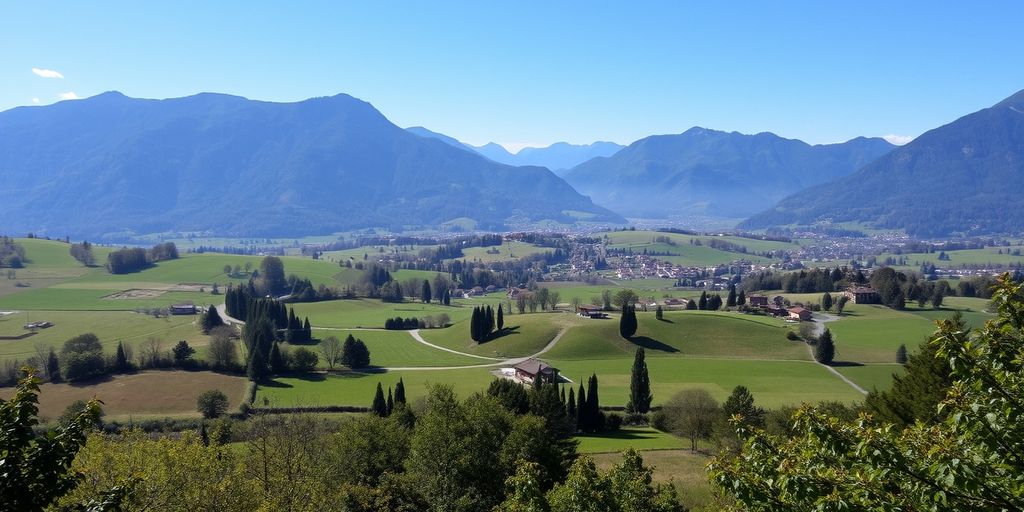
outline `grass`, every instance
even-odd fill
[[[892,377],[893,373],[902,373],[903,369],[901,365],[895,364],[879,364],[869,364],[857,366],[840,366],[834,368],[840,373],[866,390],[870,391],[874,389],[881,390],[886,390],[892,387]]]
[[[418,342],[406,331],[328,331],[314,330],[316,336],[321,337],[334,336],[343,341],[348,334],[360,339],[366,343],[371,355],[371,362],[374,366],[382,367],[457,366],[487,364],[486,360],[468,357],[432,348]],[[317,347],[308,347],[315,350]]]
[[[489,263],[511,261],[534,254],[549,252],[554,252],[553,248],[540,247],[533,244],[517,241],[506,241],[501,246],[483,247],[473,247],[463,249],[463,260]]]
[[[899,255],[887,253],[877,256],[878,261],[885,261],[887,257],[900,258],[907,258],[908,266],[894,268],[919,270],[921,264],[928,262],[943,268],[958,267],[962,265],[980,265],[989,267],[995,265],[1007,266],[1024,264],[1024,256],[1008,254],[1009,250],[1020,250],[1021,246],[1011,247],[990,247],[979,249],[945,251],[949,259],[944,261],[938,259],[940,253],[910,253]],[[1004,254],[999,254],[1000,249]]]
[[[505,316],[505,331],[496,338],[481,344],[472,341],[469,335],[469,319],[464,319],[445,329],[421,330],[421,337],[430,342],[454,350],[489,357],[516,357],[532,355],[539,351],[551,341],[562,326],[572,323],[576,317],[567,313],[536,313],[532,314],[514,314]]]
[[[599,434],[581,435],[574,438],[579,442],[578,449],[579,453],[620,453],[629,447],[638,451],[649,450],[682,449],[683,445],[683,440],[675,436],[652,428],[632,427],[624,427],[618,431]]]
[[[612,313],[609,319],[586,320],[578,327],[572,328],[546,356],[555,359],[580,359],[622,357],[631,358],[637,347],[644,347],[648,357],[680,357],[691,356],[723,358],[807,360],[809,356],[803,343],[786,340],[786,333],[791,331],[783,321],[772,318],[721,312],[679,311],[665,313],[663,321],[656,320],[654,313],[637,312],[640,327],[632,340],[623,340],[618,329],[618,313]]]
[[[175,292],[155,290],[152,297],[133,299],[121,299],[111,298],[115,294],[135,287],[121,288],[114,287],[105,289],[92,287],[78,288],[66,288],[63,284],[44,288],[34,289],[20,293],[0,297],[0,310],[54,310],[77,311],[132,311],[139,308],[166,307],[171,304],[190,302],[199,305],[204,305],[223,302],[223,295],[214,296],[209,293],[191,292]]]
[[[245,377],[206,372],[166,371],[149,371],[132,374],[114,376],[91,384],[42,384],[39,399],[40,417],[45,420],[53,420],[59,417],[70,404],[77,400],[88,400],[94,397],[103,401],[102,407],[107,419],[124,419],[142,416],[184,416],[197,417],[196,402],[199,394],[210,389],[218,389],[224,392],[230,401],[229,410],[237,408],[241,400],[246,381]],[[14,388],[0,389],[0,396],[7,399],[13,393]]]
[[[415,317],[420,318],[442,314],[447,314],[453,322],[469,318],[472,312],[472,306],[483,302],[465,301],[454,301],[452,307],[435,304],[425,304],[418,302],[392,303],[384,303],[377,299],[362,298],[360,299],[327,301],[314,303],[304,303],[291,305],[298,316],[303,317],[308,316],[313,327],[350,328],[362,327],[383,328],[386,319],[397,317]]]
[[[543,286],[559,293],[559,302],[564,303],[571,303],[574,298],[578,298],[581,304],[590,304],[595,297],[599,302],[603,291],[608,290],[614,294],[623,289],[630,289],[636,292],[640,298],[645,299],[653,298],[660,302],[664,297],[693,298],[699,297],[700,292],[675,290],[670,289],[674,280],[646,279],[628,281],[610,280],[605,285],[589,285],[581,283],[544,283]]]
[[[52,347],[59,352],[65,340],[90,331],[100,339],[106,354],[113,354],[118,341],[123,341],[129,346],[136,347],[152,336],[162,339],[164,348],[169,350],[173,342],[184,339],[195,347],[206,346],[209,338],[201,333],[192,323],[196,317],[186,316],[174,316],[157,319],[144,314],[118,311],[96,312],[66,311],[30,311],[0,317],[0,335],[17,335],[24,332],[22,326],[29,321],[49,321],[55,324],[52,328],[38,330],[37,334],[21,340],[0,340],[0,360],[14,358],[22,361],[35,354],[34,346]],[[200,358],[204,355],[201,349],[196,356]]]

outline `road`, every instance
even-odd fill
[[[831,322],[839,320],[840,316],[824,313],[814,312],[812,319],[815,324],[814,336],[820,336],[826,329],[825,323]],[[829,365],[818,363],[827,370],[862,394],[867,395],[867,391],[837,371],[836,369]],[[814,361],[813,345],[807,344],[808,351],[811,357]]]

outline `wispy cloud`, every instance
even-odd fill
[[[38,76],[45,78],[50,78],[63,79],[64,77],[60,72],[53,70],[33,67],[32,72]]]
[[[59,97],[64,100],[71,100],[80,99],[80,97],[73,91],[68,91],[70,92],[60,93],[58,95]]]
[[[881,137],[892,144],[900,146],[907,144],[915,138],[914,136],[888,134]]]
[[[33,104],[37,104],[41,103],[41,100],[37,97],[33,97],[31,100]]]

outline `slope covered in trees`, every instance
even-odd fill
[[[592,203],[547,169],[534,167],[512,168],[434,140],[422,138],[395,126],[369,104],[344,94],[292,103],[259,102],[233,96],[207,93],[166,100],[134,99],[112,91],[84,100],[63,102],[43,107],[23,107],[0,112],[0,216],[8,230],[89,236],[93,240],[106,236],[167,231],[212,231],[229,235],[288,235],[319,234],[369,226],[400,227],[443,223],[458,218],[470,218],[486,229],[541,220],[573,221],[564,211],[577,211],[595,215],[594,220],[622,221],[620,217]],[[226,193],[243,200],[224,201]]]
[[[969,234],[1024,231],[1024,197],[1014,185],[1024,180],[1024,90],[1001,102],[930,131],[848,176],[800,191],[784,199],[774,207],[750,218],[739,226],[744,229],[757,229],[780,225],[856,221],[882,228],[902,229],[915,236],[941,236],[958,233]]]

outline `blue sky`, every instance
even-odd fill
[[[0,109],[116,90],[135,97],[162,98],[214,91],[273,101],[292,101],[344,92],[370,102],[399,126],[422,125],[477,145],[493,140],[513,148],[563,141],[581,143],[605,139],[625,144],[651,134],[680,133],[693,125],[747,133],[769,131],[814,143],[838,142],[860,135],[915,135],[991,104],[1024,88],[1024,2],[599,2],[237,2],[5,2],[0,5]]]

